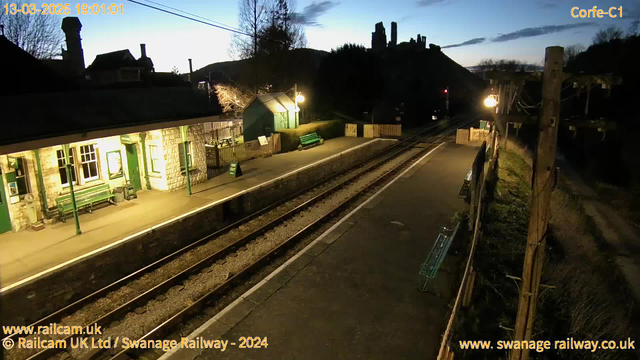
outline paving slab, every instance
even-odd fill
[[[450,302],[456,291],[441,291],[442,297],[418,291],[418,272],[437,236],[440,227],[447,224],[455,213],[464,209],[465,204],[458,194],[464,178],[476,155],[477,148],[452,144],[445,144],[417,166],[412,176],[400,178],[380,194],[372,207],[359,209],[356,213],[361,215],[347,219],[332,231],[338,231],[338,237],[327,235],[332,241],[322,243],[322,252],[312,244],[302,256],[314,256],[312,260],[280,286],[268,287],[269,297],[261,297],[258,305],[245,317],[223,335],[207,339],[223,339],[238,344],[241,337],[267,337],[269,347],[260,349],[242,349],[232,345],[224,352],[209,350],[199,354],[198,359],[433,359],[437,354],[441,334],[446,326]],[[448,270],[439,276],[439,282],[453,289],[457,288],[459,274]],[[178,350],[163,357],[176,359],[194,359],[189,353]],[[278,279],[278,274],[253,291],[258,295],[261,288]]]

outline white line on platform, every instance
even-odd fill
[[[83,259],[94,255],[131,240],[132,239],[141,236],[175,222],[179,221],[184,218],[208,209],[214,206],[245,194],[276,181],[290,176],[305,169],[316,166],[322,163],[341,156],[354,150],[358,149],[374,142],[383,140],[396,141],[393,139],[387,139],[377,138],[367,142],[307,165],[265,182],[218,200],[163,222],[155,225],[119,240],[79,256],[38,273],[4,287],[0,289],[0,294],[34,280],[40,277],[69,265]]]
[[[267,283],[272,278],[282,271],[306,252],[317,243],[327,236],[359,210],[374,199],[386,189],[394,183],[436,150],[447,143],[443,142],[431,150],[408,168],[394,178],[382,188],[323,233],[317,238],[271,273],[264,279],[245,292],[237,299],[188,335],[188,340],[193,340],[213,324],[214,322],[219,320],[222,316],[230,311],[236,306],[243,301],[251,294]],[[167,360],[180,349],[176,347],[162,355],[158,360]]]

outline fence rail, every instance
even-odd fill
[[[401,125],[383,124],[364,124],[364,138],[375,138],[383,136],[402,136],[402,130]]]
[[[281,148],[280,139],[280,134],[274,134],[267,138],[268,143],[265,145],[260,145],[259,140],[254,140],[228,147],[218,148],[215,146],[206,146],[207,164],[208,168],[219,168],[227,166],[233,162],[244,161],[255,158],[272,155],[279,152]]]
[[[464,304],[466,307],[470,301],[472,288],[474,283],[475,275],[473,268],[473,263],[475,251],[478,243],[482,235],[480,226],[483,215],[483,206],[485,199],[485,189],[487,182],[494,174],[497,157],[497,132],[491,131],[487,136],[488,143],[485,141],[481,147],[475,160],[473,166],[473,172],[470,187],[472,192],[470,208],[469,225],[473,230],[473,234],[470,251],[465,269],[449,320],[441,342],[437,360],[442,360],[453,359],[453,353],[451,349],[451,345],[452,330],[460,308]],[[487,154],[489,154],[487,163]]]

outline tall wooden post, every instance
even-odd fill
[[[543,79],[542,107],[539,123],[539,134],[536,157],[534,163],[532,179],[532,191],[531,212],[518,309],[515,327],[515,341],[530,340],[535,318],[536,306],[544,261],[544,255],[546,243],[546,234],[550,215],[549,206],[553,183],[552,174],[554,170],[557,138],[559,122],[561,85],[564,78],[563,71],[563,47],[547,47],[545,57],[545,65]],[[529,358],[529,350],[511,350],[511,360],[525,360]]]

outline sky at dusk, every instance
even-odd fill
[[[328,51],[345,43],[355,43],[370,47],[375,23],[383,21],[389,41],[392,21],[398,22],[398,42],[407,41],[419,33],[427,37],[427,43],[434,43],[443,47],[443,52],[463,66],[472,66],[486,58],[522,60],[531,63],[542,63],[546,46],[565,46],[578,43],[588,46],[595,32],[610,25],[617,25],[626,31],[633,20],[640,16],[640,0],[497,0],[493,1],[475,0],[354,0],[320,1],[298,0],[296,12],[306,25],[307,47]],[[230,32],[168,14],[126,1],[123,3],[124,15],[80,15],[85,61],[88,67],[97,54],[129,48],[136,58],[140,56],[139,44],[146,43],[148,55],[154,62],[157,71],[170,71],[175,65],[181,73],[188,72],[188,57],[193,59],[194,70],[211,63],[232,60],[229,54]],[[170,0],[152,0],[158,3],[182,10],[236,28],[238,27],[238,1]],[[606,10],[612,6],[623,7],[623,18],[584,19],[573,18],[570,13],[571,7],[590,8],[595,5]],[[76,2],[69,2],[74,13]],[[154,6],[158,5],[140,0]]]

